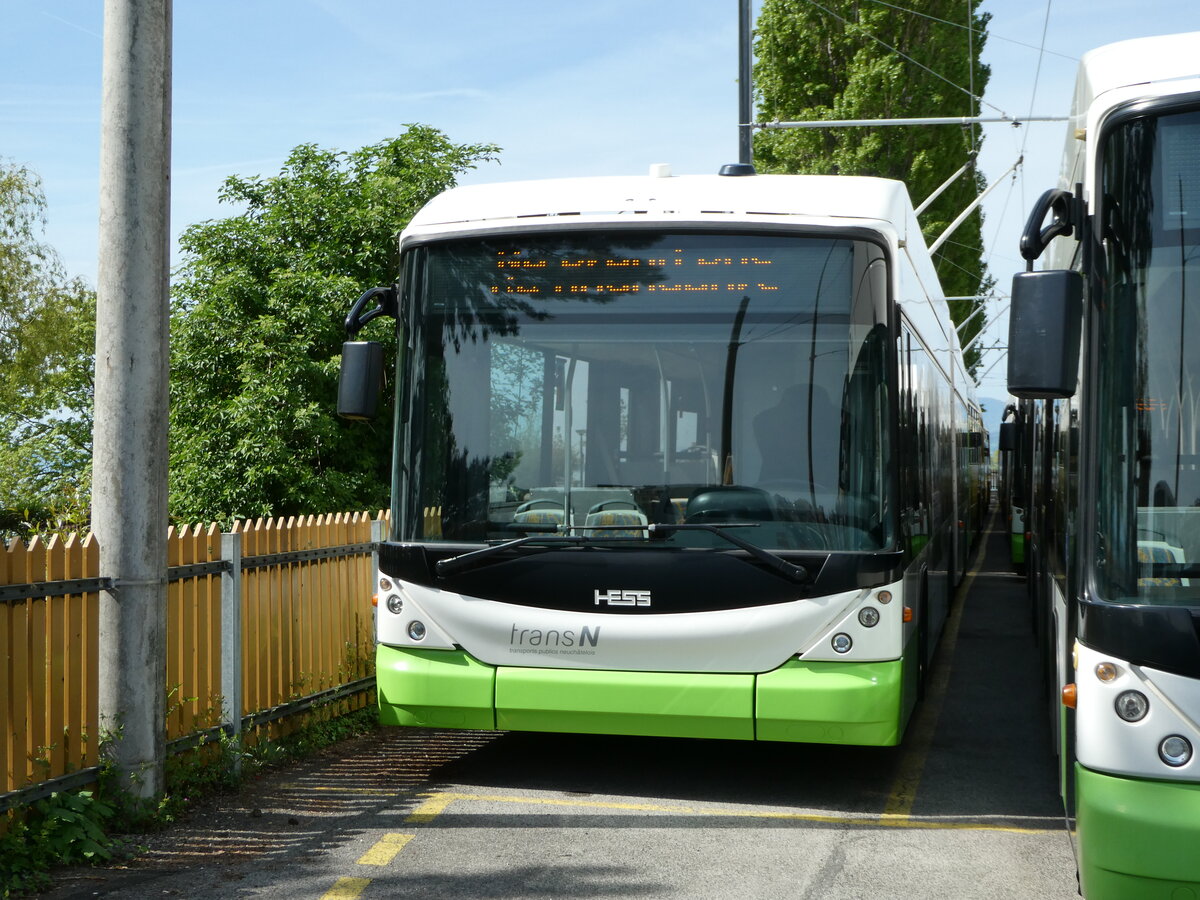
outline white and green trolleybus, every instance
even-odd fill
[[[1127,41],[1096,49],[1081,60],[1061,185],[1042,196],[1021,239],[1031,270],[1014,278],[1009,357],[1009,390],[1022,400],[1020,419],[1028,447],[1027,567],[1039,636],[1045,656],[1067,814],[1074,819],[1081,888],[1087,899],[1200,897],[1200,763],[1194,754],[1200,737],[1200,32]],[[1046,269],[1032,272],[1032,262],[1048,247]]]
[[[376,316],[395,317],[395,441],[391,531],[378,552],[377,680],[383,723],[434,727],[891,745],[901,739],[966,559],[980,467],[955,448],[976,446],[977,410],[945,302],[903,184],[884,179],[759,175],[739,164],[712,176],[673,177],[660,166],[644,177],[602,177],[460,187],[434,198],[401,233],[399,281],[364,293],[346,320],[351,336]],[[350,419],[372,416],[385,363],[379,342],[351,340],[344,347],[339,410]]]

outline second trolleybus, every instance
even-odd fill
[[[1120,42],[1088,53],[1081,60],[1060,186],[1042,196],[1022,236],[1022,252],[1031,263],[1049,246],[1049,268],[1015,276],[1010,324],[1009,390],[1020,399],[1019,479],[1026,508],[1026,566],[1047,673],[1066,812],[1074,825],[1082,893],[1090,899],[1200,897],[1200,676],[1200,32]]]
[[[719,175],[586,178],[461,187],[437,196],[401,234],[398,283],[364,293],[346,321],[352,335],[375,317],[393,318],[400,350],[391,364],[396,401],[391,531],[378,553],[377,692],[383,723],[437,727],[891,745],[899,741],[919,694],[981,511],[980,420],[952,323],[906,191],[899,182],[866,178],[757,175],[741,166]],[[384,362],[379,342],[351,340],[344,346],[340,412],[369,418]]]

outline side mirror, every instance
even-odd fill
[[[383,378],[383,348],[379,342],[344,342],[342,349],[342,357],[339,378],[337,412],[340,417],[356,421],[371,421],[376,417]]]
[[[1017,422],[1005,422],[1000,425],[999,436],[999,448],[1000,452],[1013,452],[1017,450],[1019,439],[1019,426]]]
[[[1008,362],[1008,391],[1020,399],[1060,399],[1073,396],[1076,391],[1082,323],[1082,275],[1071,270],[1036,271],[1014,274],[1011,299]]]

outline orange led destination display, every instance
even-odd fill
[[[587,296],[620,294],[744,292],[749,290],[776,291],[781,286],[770,278],[774,258],[760,255],[712,255],[676,249],[665,255],[656,248],[656,254],[643,257],[592,255],[570,257],[519,249],[495,251],[496,277],[489,290],[496,295],[552,296],[557,295]]]

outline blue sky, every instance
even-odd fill
[[[642,173],[650,163],[668,162],[676,173],[711,172],[737,157],[737,0],[550,0],[413,2],[409,0],[175,0],[172,225],[175,236],[191,223],[235,212],[215,199],[226,174],[274,174],[292,147],[304,142],[350,150],[397,134],[407,122],[440,127],[454,142],[494,142],[502,147],[501,162],[473,172],[465,182],[575,175]],[[96,270],[102,11],[101,0],[0,0],[0,156],[39,173],[50,205],[46,237],[58,250],[68,271],[94,283]],[[1131,37],[1200,29],[1200,3],[1183,0],[987,0],[983,8],[993,15],[984,60],[993,68],[982,114],[1064,115],[1079,55],[1094,46]],[[1065,124],[989,125],[980,164],[990,180],[1002,175],[1024,153],[1023,169],[992,192],[985,206],[988,263],[1003,294],[1014,271],[1024,268],[1015,246],[1030,203],[1056,180]],[[984,378],[980,395],[1003,398],[1003,361]],[[983,343],[1003,342],[1007,319],[998,315]],[[889,0],[890,7],[920,8],[920,0]]]

